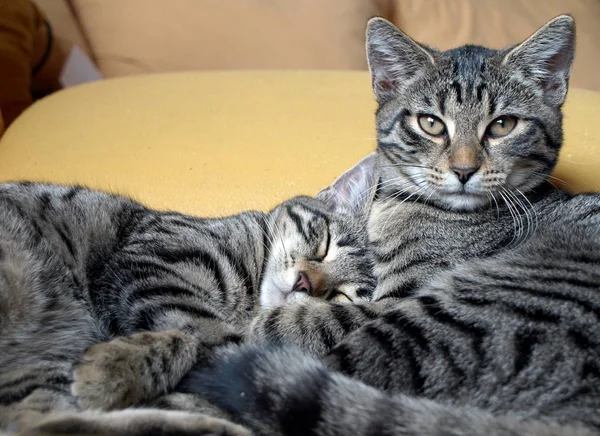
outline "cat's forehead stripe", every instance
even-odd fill
[[[442,116],[447,115],[451,107],[464,106],[479,106],[486,104],[488,113],[492,114],[495,110],[495,102],[489,99],[486,73],[488,60],[498,51],[491,50],[476,46],[467,46],[445,52],[440,55],[446,58],[446,62],[440,71],[440,82],[445,84],[434,95],[435,102],[432,102],[429,96],[423,96],[422,101],[424,106],[429,107],[435,106]]]

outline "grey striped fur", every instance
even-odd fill
[[[322,192],[323,200],[299,196],[282,204],[268,214],[249,212],[226,218],[205,219],[151,210],[129,199],[77,187],[30,183],[0,184],[0,429],[21,428],[52,412],[121,408],[151,400],[173,388],[198,359],[206,360],[214,346],[242,340],[249,321],[261,305],[273,306],[314,300],[328,300],[335,304],[369,299],[375,286],[372,255],[366,250],[367,235],[350,202],[338,200],[331,189]],[[112,422],[109,418],[90,414],[71,418],[81,429]],[[148,415],[123,415],[123,432]],[[166,412],[153,415],[148,428],[159,426],[172,415]],[[111,433],[116,430],[113,424],[101,431]],[[190,415],[190,422],[200,422],[197,415]]]
[[[299,329],[296,325],[305,310],[294,306],[271,309],[253,321],[254,334],[264,342],[294,344],[309,353],[323,357],[326,367],[307,355],[285,349],[255,347],[226,351],[207,368],[193,371],[180,386],[180,391],[202,394],[232,414],[233,418],[260,434],[313,435],[552,435],[599,434],[600,426],[600,194],[570,195],[546,183],[562,143],[562,108],[574,54],[574,21],[567,15],[552,20],[522,44],[498,51],[468,45],[444,53],[415,42],[383,19],[371,20],[367,34],[367,49],[377,102],[378,149],[372,163],[378,182],[369,220],[369,237],[375,252],[378,282],[374,302],[341,309],[321,302]]]

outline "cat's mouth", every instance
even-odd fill
[[[291,286],[282,279],[269,277],[265,279],[260,289],[260,305],[264,307],[272,307],[296,303],[304,301],[310,298],[310,294],[312,291],[312,284],[308,278],[299,276],[296,279],[295,283]]]

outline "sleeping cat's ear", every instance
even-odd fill
[[[434,63],[433,52],[419,44],[388,21],[381,18],[373,18],[368,22],[366,34],[366,42],[367,56],[375,97],[380,104],[395,97],[402,87],[418,76]]]
[[[568,88],[568,83],[575,54],[575,23],[573,17],[566,15],[562,15],[551,20],[521,44],[508,51],[502,62],[520,74],[519,78],[525,81],[532,81],[544,91],[544,99],[551,105],[560,105],[564,102]]]
[[[373,196],[377,182],[376,165],[376,152],[372,152],[344,173],[329,186],[318,193],[316,197],[325,203],[331,210],[343,213],[362,214],[366,213]]]

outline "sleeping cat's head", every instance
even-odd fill
[[[574,59],[575,25],[570,16],[561,16],[552,20],[521,44],[498,51],[469,45],[442,52],[416,42],[383,19],[375,18],[370,21],[367,30],[367,53],[374,91],[379,107],[377,118],[379,154],[383,188],[388,191],[402,191],[408,195],[418,196],[445,209],[468,211],[487,206],[493,202],[509,201],[542,183],[554,167],[562,141],[562,121],[561,108],[566,96],[571,67]]]
[[[322,191],[315,197],[296,197],[276,207],[269,215],[269,252],[261,284],[260,297],[261,306],[274,306],[302,301],[311,296],[339,302],[353,302],[370,299],[376,283],[373,271],[373,258],[368,246],[367,232],[365,226],[368,204],[373,183],[373,168],[375,156],[372,154],[365,158],[361,163],[345,173],[329,187]]]

